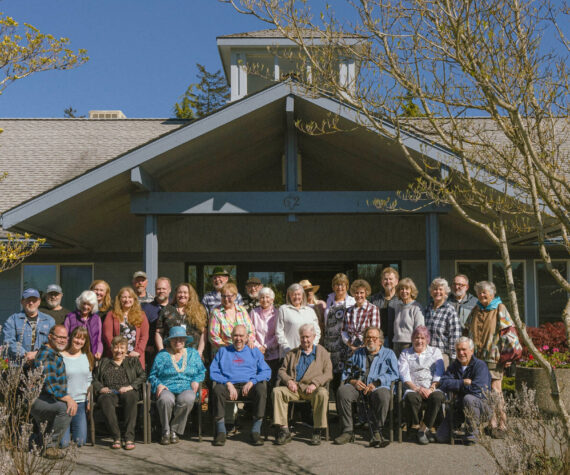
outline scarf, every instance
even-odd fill
[[[502,302],[501,298],[499,297],[495,297],[487,306],[483,306],[479,301],[477,303],[478,307],[484,311],[488,311],[496,309]]]

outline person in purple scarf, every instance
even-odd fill
[[[91,347],[91,352],[98,361],[101,357],[103,352],[102,335],[102,323],[98,313],[97,295],[92,290],[87,290],[82,292],[76,300],[76,304],[77,310],[68,314],[65,319],[64,325],[67,329],[69,334],[77,327],[82,326],[88,330]]]

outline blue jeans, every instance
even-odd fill
[[[61,442],[61,447],[65,447],[69,446],[71,435],[74,442],[79,446],[85,445],[87,438],[87,421],[86,410],[87,402],[81,402],[77,404],[77,411],[76,415],[72,417],[71,423],[64,435]]]

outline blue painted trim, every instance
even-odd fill
[[[399,199],[396,192],[386,191],[341,192],[333,191],[319,192],[311,191],[307,192],[181,192],[135,193],[131,195],[131,213],[141,215],[151,214],[160,215],[228,214],[325,214],[366,213],[370,214],[445,213],[450,211],[450,206],[434,206],[429,201],[415,202]],[[375,200],[388,200],[398,200],[399,211],[395,212],[376,207]]]
[[[145,215],[144,232],[144,267],[147,275],[149,292],[152,292],[155,286],[155,282],[158,276],[158,223],[157,216],[153,215]]]
[[[142,167],[139,166],[131,169],[131,181],[138,188],[142,191],[146,191],[157,192],[162,191],[160,186],[156,180],[149,173],[145,171]]]
[[[426,216],[426,274],[428,291],[426,295],[430,296],[429,287],[433,279],[440,276],[439,237],[439,226],[438,215],[435,213],[428,213]]]
[[[286,190],[290,192],[298,192],[298,175],[297,152],[297,140],[294,113],[294,97],[290,94],[286,99],[286,129],[285,146],[286,168]]]

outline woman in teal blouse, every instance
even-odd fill
[[[165,349],[157,354],[149,378],[152,387],[152,391],[156,396],[158,410],[162,428],[162,435],[160,443],[164,445],[179,443],[179,435],[183,434],[199,388],[199,383],[204,380],[205,368],[197,351],[189,346],[193,340],[191,336],[187,336],[186,331],[181,325],[170,328],[169,336],[165,341]]]

